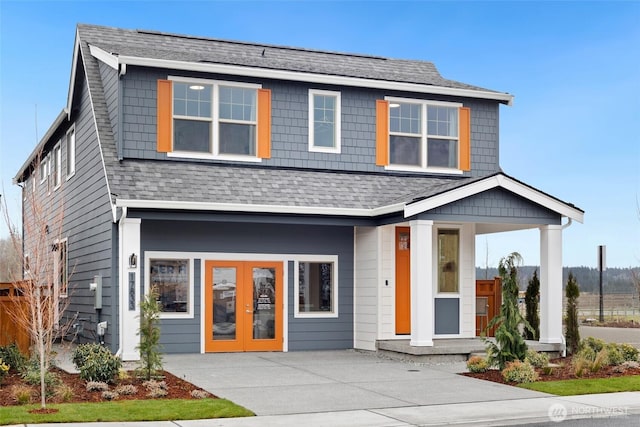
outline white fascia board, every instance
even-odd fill
[[[91,55],[115,70],[118,70],[118,64],[119,64],[117,56],[115,56],[98,47],[93,45],[89,45]]]
[[[74,49],[72,59],[72,67],[70,77],[68,93],[67,104],[66,110],[67,110],[68,119],[70,120],[71,113],[72,109],[72,104],[75,86],[75,80],[77,69],[78,59],[80,51],[80,38],[78,32],[76,32],[76,37],[74,45]]]
[[[504,175],[496,175],[443,193],[405,206],[404,214],[406,218],[480,193],[497,187],[501,187],[514,193],[522,197],[578,222],[583,223],[585,214],[581,211],[554,198],[514,180]]]
[[[194,202],[174,201],[149,200],[116,199],[116,207],[147,209],[167,209],[180,210],[241,212],[248,213],[290,214],[313,215],[330,215],[341,216],[372,217],[402,211],[404,207],[403,203],[397,204],[371,209],[340,208],[330,207],[289,206],[279,205],[256,205],[225,203]]]
[[[164,68],[202,72],[226,74],[239,76],[268,78],[273,79],[359,87],[444,95],[494,100],[504,102],[511,107],[513,101],[513,95],[505,93],[443,87],[423,84],[409,83],[341,76],[310,73],[303,72],[260,68],[212,63],[203,63],[125,56],[119,56],[118,60],[120,64],[159,68]]]

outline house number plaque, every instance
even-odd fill
[[[135,311],[135,272],[130,272],[129,275],[128,287],[129,293],[129,311]]]

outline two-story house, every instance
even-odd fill
[[[432,346],[436,339],[476,337],[475,239],[480,234],[535,228],[540,229],[541,343],[562,343],[562,228],[573,220],[583,221],[581,210],[503,173],[499,163],[499,108],[512,103],[512,95],[446,79],[428,62],[231,41],[79,24],[77,28],[67,105],[15,177],[25,191],[64,201],[63,262],[70,271],[69,312],[107,323],[105,342],[126,359],[137,359],[139,301],[153,286],[161,308],[161,339],[166,352],[271,351],[353,348],[375,350],[377,341],[410,339],[410,346]],[[91,283],[102,287],[97,313]],[[32,167],[40,157],[44,166]]]

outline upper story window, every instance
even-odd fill
[[[309,150],[323,152],[340,153],[340,133],[341,101],[340,92],[315,90],[311,89],[309,92]]]
[[[470,169],[470,137],[469,108],[462,108],[460,104],[396,98],[389,98],[384,101],[377,101],[377,164],[392,170],[420,170],[436,172],[457,173]]]
[[[67,179],[71,178],[75,174],[76,168],[76,150],[75,131],[75,127],[73,127],[66,133],[66,155],[67,175]]]
[[[54,189],[59,188],[61,181],[61,145],[59,144],[54,147],[53,156],[51,165],[52,169],[51,173],[53,181],[53,185]]]
[[[256,161],[270,157],[270,122],[271,118],[270,91],[262,89],[258,85],[174,77],[167,81],[163,80],[158,81],[158,151],[177,157],[222,158],[229,160]]]
[[[68,292],[68,239],[57,240],[52,246],[52,251],[56,254],[54,260],[55,276],[55,280],[58,290],[60,296],[67,296]]]
[[[40,182],[43,183],[48,179],[48,157],[43,157],[40,161],[39,169],[40,177]]]

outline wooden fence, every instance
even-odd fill
[[[15,342],[18,346],[22,353],[27,354],[30,346],[30,337],[28,331],[23,328],[18,327],[10,314],[17,309],[21,309],[20,305],[26,304],[18,286],[12,283],[0,283],[0,345],[4,346]]]

